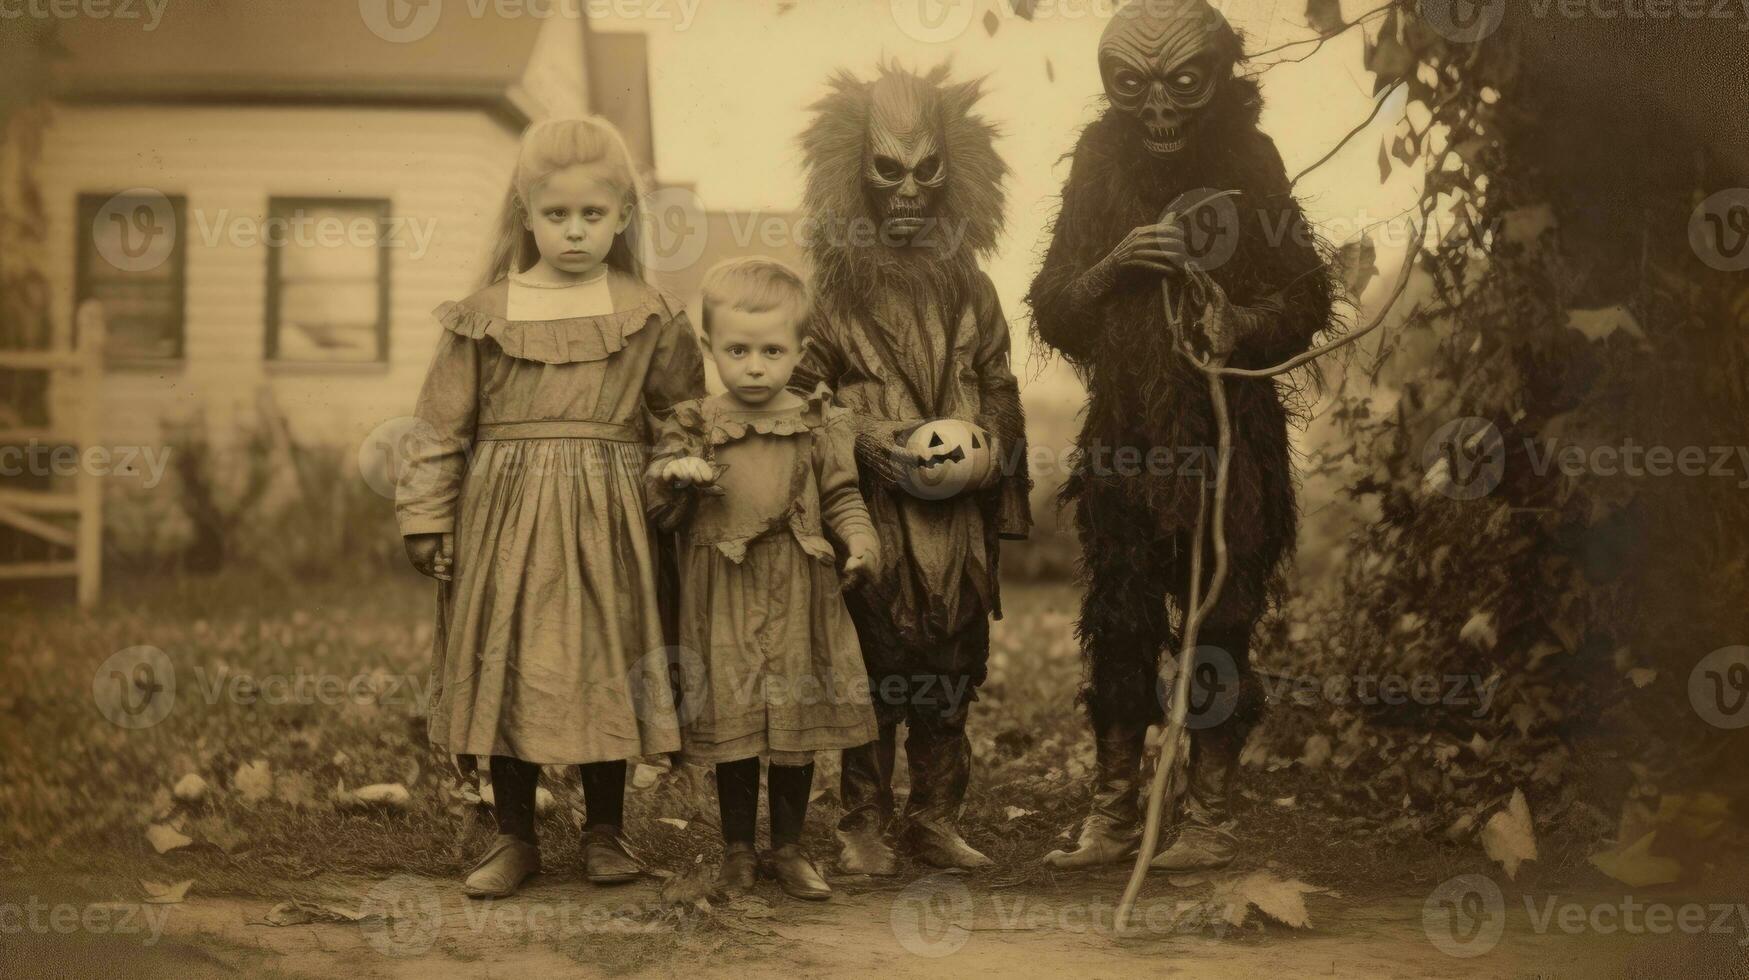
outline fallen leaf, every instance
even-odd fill
[[[144,902],[148,904],[181,904],[195,880],[189,879],[167,885],[162,883],[141,879],[140,884],[146,895]]]
[[[270,765],[266,760],[258,760],[240,765],[234,774],[232,780],[233,787],[245,803],[252,804],[260,802],[270,797],[273,792],[273,777]]]
[[[1486,853],[1490,859],[1500,863],[1510,879],[1515,880],[1516,873],[1522,861],[1537,860],[1537,846],[1528,803],[1521,790],[1515,789],[1507,807],[1491,815],[1480,836]]]
[[[359,913],[336,906],[323,905],[297,900],[290,900],[276,904],[259,923],[267,925],[281,927],[314,923],[329,923],[344,924],[360,922],[364,917]]]
[[[1658,832],[1650,831],[1630,845],[1592,855],[1587,861],[1613,879],[1633,887],[1644,887],[1671,883],[1680,879],[1682,870],[1679,862],[1671,858],[1655,856],[1649,850]]]
[[[1256,872],[1216,886],[1215,900],[1224,903],[1223,918],[1232,926],[1242,926],[1248,917],[1249,907],[1254,906],[1271,919],[1293,928],[1309,928],[1311,923],[1304,899],[1304,894],[1319,892],[1320,888],[1295,879],[1283,879],[1266,872]]]
[[[186,803],[197,803],[204,799],[209,791],[209,787],[205,779],[194,773],[188,773],[178,780],[171,791],[174,798]]]
[[[185,847],[193,843],[193,839],[168,825],[162,824],[153,824],[146,829],[146,837],[157,853],[162,854]]]
[[[1298,760],[1301,765],[1310,769],[1319,769],[1331,759],[1333,752],[1331,740],[1326,735],[1319,733],[1311,736],[1306,740],[1302,754]]]
[[[688,821],[683,819],[671,817],[659,817],[656,822],[671,826],[679,830],[685,830],[689,825]]]
[[[1494,614],[1490,612],[1476,611],[1460,630],[1459,639],[1463,642],[1484,650],[1493,650],[1498,642],[1497,626]]]
[[[1007,805],[1005,809],[1006,818],[1011,821],[1017,819],[1033,815],[1036,811],[1026,809],[1012,805]]]
[[[302,808],[312,805],[316,799],[316,787],[314,781],[307,775],[297,772],[288,772],[277,775],[274,781],[275,796],[281,801],[289,805]]]
[[[1643,689],[1651,684],[1656,678],[1658,673],[1656,669],[1646,668],[1635,668],[1626,672],[1627,679],[1638,689]]]

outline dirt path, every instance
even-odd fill
[[[1465,959],[1443,953],[1430,938],[1422,897],[1401,896],[1360,902],[1326,895],[1311,896],[1312,929],[1177,927],[1167,924],[1183,902],[1179,891],[1161,881],[1144,897],[1140,938],[1114,939],[1109,922],[1120,881],[1109,874],[1050,889],[971,890],[955,878],[937,877],[882,890],[844,886],[830,904],[807,905],[786,900],[764,883],[757,896],[717,915],[659,917],[647,912],[660,890],[655,882],[606,891],[550,874],[513,900],[489,903],[467,901],[454,882],[408,877],[332,884],[332,906],[388,915],[348,924],[265,925],[274,901],[193,895],[180,905],[140,906],[110,906],[89,897],[122,884],[89,880],[6,884],[0,926],[0,975],[254,976],[382,978],[529,977],[558,971],[594,975],[704,978],[755,975],[835,979],[877,973],[890,978],[1050,976],[1084,978],[1132,976],[1234,978],[1289,976],[1390,977],[1604,977],[1617,974],[1634,937],[1534,930],[1524,908],[1507,907],[1504,935],[1485,955]],[[92,928],[93,909],[108,909],[108,923]],[[40,906],[33,926],[28,900]]]

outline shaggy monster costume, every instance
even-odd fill
[[[1089,669],[1084,695],[1097,741],[1098,769],[1092,807],[1076,847],[1046,859],[1067,866],[1120,860],[1139,838],[1138,773],[1146,728],[1162,720],[1164,694],[1156,676],[1161,649],[1177,643],[1165,599],[1185,609],[1192,541],[1201,492],[1212,481],[1216,427],[1205,379],[1175,348],[1162,305],[1161,276],[1184,289],[1183,264],[1198,258],[1216,286],[1211,302],[1227,306],[1230,336],[1206,339],[1236,367],[1268,367],[1304,350],[1331,323],[1332,289],[1326,265],[1304,220],[1273,142],[1257,128],[1262,103],[1256,82],[1234,76],[1241,42],[1220,14],[1201,0],[1151,1],[1120,9],[1100,41],[1099,60],[1109,106],[1080,136],[1046,257],[1029,293],[1036,337],[1068,358],[1089,388],[1089,402],[1078,446],[1081,457],[1061,496],[1076,504],[1086,590],[1078,630]],[[1261,700],[1247,669],[1253,628],[1268,605],[1297,527],[1283,396],[1267,378],[1227,381],[1233,425],[1226,536],[1231,552],[1230,577],[1198,640],[1218,668],[1226,689],[1193,737],[1190,784],[1176,840],[1154,864],[1172,870],[1217,867],[1233,859],[1233,840],[1226,827],[1229,778]],[[1218,235],[1233,252],[1195,256],[1197,236],[1161,216],[1205,196],[1205,190],[1239,190]],[[1121,454],[1150,461],[1144,469],[1113,465]]]
[[[895,855],[883,836],[893,816],[892,772],[897,724],[905,722],[912,789],[906,807],[906,837],[921,859],[936,866],[973,867],[989,863],[955,829],[971,773],[965,718],[986,670],[990,616],[1000,616],[997,572],[998,538],[1026,538],[1030,528],[1022,408],[1009,362],[1010,336],[994,287],[977,265],[1000,233],[1005,167],[992,146],[993,128],[971,112],[981,93],[977,82],[949,84],[944,66],[922,76],[884,65],[872,82],[838,74],[801,139],[807,173],[805,196],[817,303],[807,356],[791,384],[804,392],[823,380],[855,415],[861,489],[879,533],[884,565],[873,581],[847,599],[862,647],[879,724],[879,740],[843,754],[840,868],[852,872],[893,874]],[[918,457],[899,448],[919,423],[936,418],[962,418],[992,437],[1001,469],[987,487],[918,486]]]

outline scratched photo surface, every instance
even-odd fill
[[[1745,0],[0,0],[0,973],[15,977],[994,976],[1749,977],[1749,29]]]

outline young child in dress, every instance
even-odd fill
[[[595,884],[631,880],[640,872],[620,832],[627,758],[680,748],[665,658],[648,656],[664,646],[656,597],[656,556],[645,510],[644,479],[651,428],[646,416],[705,393],[702,361],[682,305],[644,283],[636,253],[634,210],[638,192],[632,164],[619,134],[602,119],[539,121],[524,132],[488,286],[435,311],[444,329],[418,401],[416,438],[397,492],[397,518],[413,565],[444,583],[429,737],[456,756],[489,756],[498,835],[465,881],[469,896],[507,896],[540,867],[533,806],[542,765],[577,765],[585,794],[584,871]]]
[[[752,888],[757,865],[754,844],[762,755],[769,757],[770,873],[794,897],[821,901],[831,890],[799,846],[818,752],[865,744],[876,730],[857,638],[840,590],[861,583],[878,565],[877,539],[860,495],[848,414],[829,404],[823,387],[807,399],[785,389],[803,350],[802,325],[810,303],[805,283],[796,272],[774,259],[754,258],[723,262],[704,278],[704,338],[726,393],[678,405],[663,427],[650,468],[652,514],[661,526],[681,529],[679,611],[682,656],[701,659],[683,687],[684,750],[689,761],[715,764],[725,850],[716,885],[731,896]],[[828,532],[835,536],[847,557],[841,578]]]

